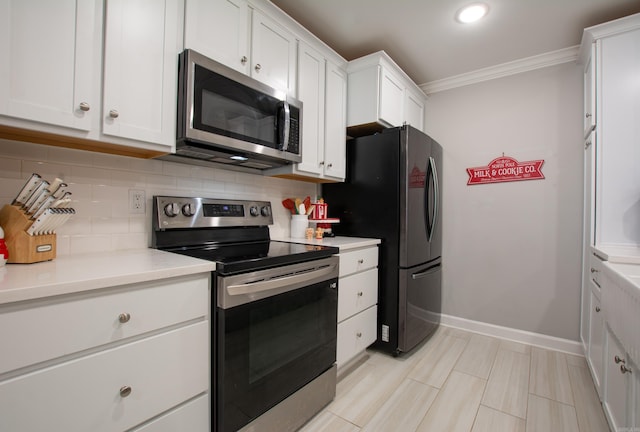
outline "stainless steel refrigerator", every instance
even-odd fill
[[[347,140],[347,175],[345,183],[325,184],[322,188],[322,196],[329,205],[329,216],[340,218],[340,223],[333,226],[333,232],[338,235],[381,238],[382,242],[379,249],[379,283],[377,336],[376,347],[395,355],[410,350],[430,335],[440,323],[441,305],[442,191],[442,147],[423,132],[409,126],[389,128],[373,135]]]

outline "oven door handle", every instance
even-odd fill
[[[286,275],[272,278],[268,280],[264,280],[234,285],[229,285],[226,289],[227,293],[231,296],[252,294],[272,290],[281,290],[281,292],[287,292],[286,287],[294,285],[301,282],[309,282],[314,283],[318,279],[322,280],[323,277],[334,272],[337,264],[331,264],[321,268],[292,275]],[[295,286],[291,288],[296,289]]]

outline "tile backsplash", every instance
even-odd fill
[[[289,232],[289,213],[280,203],[286,197],[316,197],[318,187],[312,183],[263,176],[207,167],[189,165],[166,161],[141,159],[12,141],[0,140],[0,206],[10,203],[33,172],[52,182],[57,177],[63,179],[68,185],[76,215],[58,230],[57,255],[63,255],[150,247],[151,232],[152,196],[157,195],[198,196],[213,198],[248,199],[271,201],[273,210],[274,224],[270,227],[271,237],[287,236]],[[144,214],[131,214],[129,210],[129,189],[142,190],[146,197]]]

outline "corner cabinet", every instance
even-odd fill
[[[327,55],[300,40],[298,54],[298,98],[303,102],[302,133],[302,162],[267,171],[268,175],[318,182],[327,182],[344,181],[346,173],[346,114],[347,80],[344,68],[330,60]]]
[[[366,348],[376,341],[378,285],[378,247],[374,246],[355,250],[341,251],[339,255],[340,265],[338,308],[337,363],[339,374],[353,361],[363,354]]]
[[[424,108],[426,97],[422,91],[383,50],[349,62],[348,69],[348,103],[347,122],[348,134],[352,136],[359,136],[372,133],[386,127],[392,127],[409,124],[420,130],[424,129]]]
[[[0,67],[0,137],[130,155],[152,156],[170,152],[175,146],[177,59],[182,44],[183,0],[86,0],[63,0],[55,2],[55,6],[36,0],[0,0],[0,18],[4,30],[0,39],[0,54],[6,60]]]
[[[202,273],[183,277],[114,287],[97,291],[0,305],[0,342],[4,348],[0,363],[0,431],[28,431],[51,430],[71,432],[129,430],[151,432],[172,430],[209,431],[209,355],[210,331],[208,306],[210,273]]]

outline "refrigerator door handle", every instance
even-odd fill
[[[426,277],[438,271],[441,264],[437,264],[421,272],[411,274],[411,278],[414,280]]]
[[[430,233],[429,238],[430,242],[436,227],[438,214],[439,200],[439,192],[438,175],[435,160],[433,157],[429,157],[429,163],[430,163],[433,182],[434,188],[434,198],[433,215]]]

